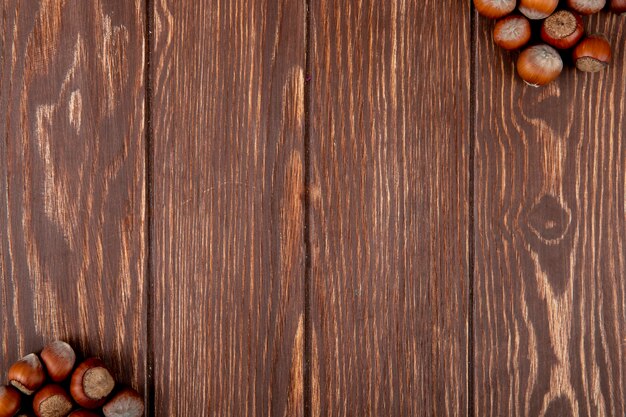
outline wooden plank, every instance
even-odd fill
[[[144,88],[144,9],[142,1],[29,1],[1,0],[0,5],[0,116],[0,341],[0,368],[4,370],[21,355],[37,350],[53,338],[62,338],[74,343],[82,353],[102,356],[122,381],[140,387],[145,384],[146,320],[145,285]]]
[[[311,288],[312,416],[366,415],[371,416],[461,416],[467,414],[466,375],[467,360],[469,163],[470,101],[470,2],[442,1],[319,0],[311,3],[311,192]]]
[[[156,411],[165,415],[196,416],[206,415],[235,416],[295,416],[303,414],[304,279],[304,76],[306,36],[306,9],[304,1],[200,0],[196,1],[158,0],[154,3],[153,79],[152,116],[154,132],[153,173],[153,218],[155,295],[154,304],[154,367]]]
[[[623,141],[626,130],[624,91],[626,77],[625,34],[623,18],[604,16],[587,19],[589,32],[604,32],[615,47],[614,65],[599,75],[586,75],[568,68],[558,81],[540,90],[525,86],[515,75],[511,57],[492,46],[489,24],[481,19],[477,29],[477,138],[475,158],[476,243],[475,286],[475,392],[477,416],[626,416],[626,251],[626,147]]]

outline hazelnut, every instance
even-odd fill
[[[520,55],[517,62],[517,70],[520,77],[530,85],[535,87],[544,85],[549,83],[559,76],[563,68],[563,62],[558,52],[553,48],[547,45],[537,45],[526,49]]]
[[[13,417],[17,413],[20,408],[21,404],[21,396],[18,390],[10,386],[0,386],[0,417]]]
[[[606,4],[606,0],[567,0],[567,6],[573,10],[585,15],[593,14],[598,12],[604,8]]]
[[[45,381],[46,376],[42,365],[36,354],[29,354],[18,361],[10,367],[8,374],[8,378],[11,384],[23,393],[27,395],[31,395],[42,386]]]
[[[84,408],[93,409],[103,405],[115,386],[115,382],[109,371],[101,360],[97,358],[90,358],[79,365],[74,372],[71,379],[70,392],[77,404]]]
[[[505,16],[512,12],[515,9],[517,0],[474,0],[474,4],[477,11],[482,15],[489,18],[497,19]]]
[[[610,6],[611,10],[615,13],[621,14],[626,13],[626,0],[611,0],[610,2]]]
[[[499,46],[507,50],[513,50],[518,49],[527,44],[531,37],[531,25],[527,18],[521,15],[515,14],[505,17],[497,22],[494,29],[494,42]]]
[[[530,19],[535,20],[544,19],[551,15],[555,11],[558,6],[559,0],[520,0],[519,5],[519,11],[523,14]]]
[[[573,54],[573,58],[576,64],[577,69],[586,72],[597,72],[602,70],[611,62],[612,56],[611,46],[603,36],[599,35],[591,35],[581,41],[574,50]]]
[[[144,406],[143,399],[134,389],[126,388],[115,395],[103,408],[103,412],[106,417],[142,417],[144,410]]]
[[[562,49],[569,49],[576,45],[584,35],[584,31],[583,22],[581,16],[568,10],[562,10],[555,13],[543,21],[541,32],[541,36],[544,41],[555,48]]]
[[[76,354],[70,345],[62,341],[54,341],[46,346],[41,353],[41,357],[46,367],[48,374],[53,381],[58,382],[64,381],[70,375],[76,360]]]
[[[34,397],[33,404],[33,410],[38,417],[66,417],[72,409],[73,407],[71,399],[65,390],[58,385],[50,384],[41,389]]]

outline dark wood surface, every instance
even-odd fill
[[[69,339],[86,355],[102,355],[122,381],[141,389],[150,416],[616,416],[626,416],[626,233],[625,19],[606,14],[588,19],[590,31],[605,32],[616,47],[613,66],[593,77],[568,70],[557,82],[541,90],[526,86],[514,75],[514,56],[492,46],[490,23],[474,14],[469,1],[281,0],[97,0],[0,1],[0,369],[53,338]]]
[[[0,115],[0,340],[0,367],[3,375],[9,365],[21,356],[41,348],[45,342],[55,338],[67,339],[76,345],[82,354],[102,356],[122,381],[143,389],[146,375],[146,256],[145,233],[144,30],[145,10],[141,1],[29,1],[1,0],[0,5]]]
[[[475,404],[477,416],[625,416],[626,411],[626,147],[623,142],[626,131],[625,102],[626,59],[623,46],[626,40],[625,19],[605,13],[586,20],[589,32],[604,32],[616,47],[613,66],[602,74],[586,75],[568,68],[558,81],[545,88],[537,89],[521,84],[513,73],[512,57],[497,50],[492,44],[489,24],[481,18],[477,26],[476,75],[475,79],[477,111],[475,161],[475,318]]]
[[[470,9],[455,2],[353,1],[320,0],[311,4],[310,180],[311,280],[312,416],[459,416],[467,414],[466,368],[467,364],[468,254],[470,90]],[[445,48],[438,47],[443,31],[446,38]]]
[[[153,81],[153,210],[154,307],[153,311],[155,406],[159,415],[198,416],[303,416],[304,304],[304,90],[306,53],[306,6],[304,1],[284,0],[267,2],[222,0],[185,2],[163,0],[155,3],[152,69]]]

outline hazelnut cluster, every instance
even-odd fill
[[[0,387],[0,417],[33,417],[68,417],[142,417],[144,410],[143,398],[132,388],[120,388],[116,390],[116,384],[111,372],[99,358],[89,358],[75,366],[77,357],[75,351],[69,344],[62,341],[54,341],[46,346],[39,355],[32,353],[19,360],[11,366],[8,372],[9,385]]]
[[[549,83],[558,77],[563,69],[563,54],[569,54],[578,70],[586,72],[599,72],[611,62],[612,56],[611,46],[605,37],[598,34],[586,35],[581,15],[590,15],[599,12],[607,6],[615,13],[626,13],[626,0],[560,0],[564,7],[559,8],[559,0],[474,0],[475,7],[481,15],[497,20],[493,33],[494,43],[507,50],[516,50],[524,48],[517,59],[517,72],[524,81],[533,86],[541,86]],[[541,42],[533,43],[533,38],[541,38]],[[533,35],[533,26],[537,28]]]

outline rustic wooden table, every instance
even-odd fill
[[[0,0],[0,52],[0,369],[54,337],[74,342],[84,354],[101,355],[126,382],[141,388],[151,416],[616,416],[626,416],[626,66],[626,19],[606,14],[588,19],[590,29],[608,34],[615,48],[614,66],[593,77],[569,70],[556,82],[543,89],[528,88],[515,77],[512,57],[492,45],[489,23],[476,15],[468,0],[92,0]]]

